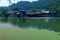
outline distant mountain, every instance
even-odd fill
[[[6,8],[5,6],[5,10],[9,9],[9,10],[13,9],[22,10],[26,10],[33,9],[34,8],[38,10],[42,9],[55,10],[60,10],[60,0],[41,0],[37,1],[30,2],[26,1],[21,1],[15,4],[15,3]],[[0,9],[2,9],[1,7]]]
[[[54,10],[54,9],[59,9],[60,6],[60,0],[39,0],[40,1],[28,2],[28,1],[22,1],[22,2],[19,2],[17,4],[13,4],[11,6],[13,8],[14,7],[14,8],[19,8],[20,10],[27,10],[32,8],[35,8],[35,9],[42,9],[42,8],[45,8],[45,9],[51,9]],[[14,6],[15,6],[15,7]]]
[[[60,7],[60,0],[39,0],[40,4],[43,4],[41,5],[48,7],[46,8],[50,7],[48,8],[53,8],[58,9],[56,8]]]

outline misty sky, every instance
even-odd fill
[[[9,4],[10,3],[6,0],[1,0],[0,2],[0,6],[8,6]],[[20,0],[11,0],[13,4],[14,3],[17,3],[18,1],[22,1]],[[38,1],[36,0],[21,0],[24,1],[28,1],[32,2],[33,1]]]

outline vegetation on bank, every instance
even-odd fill
[[[46,29],[42,29],[40,30],[32,28],[25,29],[17,28],[7,28],[1,27],[0,30],[0,40],[60,40],[60,33],[54,32],[56,31],[51,31]]]
[[[20,13],[21,10],[25,10],[27,14],[28,13],[28,14],[34,14],[34,13],[36,14],[37,13],[37,14],[40,14],[42,12],[42,13],[49,13],[50,12],[50,13],[60,13],[60,4],[59,3],[60,3],[60,1],[59,0],[38,0],[38,1],[29,2],[29,1],[20,1],[16,3],[14,3],[6,7],[0,7],[0,10],[1,12],[0,12],[0,17],[2,13],[3,15],[7,16],[12,14],[13,15],[15,16]],[[59,16],[59,14],[54,14]],[[17,11],[17,12],[14,12],[14,11]],[[43,10],[44,8],[45,10]],[[9,13],[8,11],[10,11]],[[13,10],[11,11],[11,10]],[[8,0],[9,1],[9,0]],[[11,0],[10,1],[11,1]],[[42,10],[43,10],[43,11]]]

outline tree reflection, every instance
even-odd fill
[[[26,17],[18,17],[20,18],[14,17],[7,17],[9,18],[5,17],[1,17],[3,18],[0,18],[0,22],[9,23],[10,23],[15,26],[22,28],[27,28],[31,27],[41,29],[47,29],[56,31],[60,31],[60,19],[53,18],[49,19],[49,18],[38,19],[34,20],[36,19],[26,19]]]

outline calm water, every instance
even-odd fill
[[[60,32],[60,17],[42,17],[36,18],[38,17],[33,18],[21,17],[19,18],[15,17],[11,17],[7,18],[5,17],[0,17],[0,27],[13,27],[24,28],[24,29],[28,28],[32,27],[31,28],[44,29],[52,30],[58,32]]]

